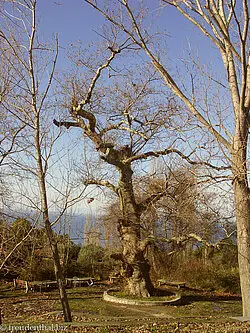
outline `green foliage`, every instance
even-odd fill
[[[54,266],[53,261],[52,259],[47,258],[35,257],[37,258],[33,258],[32,264],[22,268],[22,269],[19,274],[19,278],[23,280],[33,281],[54,280],[55,278]]]
[[[232,293],[240,293],[240,287],[239,272],[238,267],[231,267],[233,268],[226,267],[220,266],[222,267],[217,267],[217,270],[215,270],[214,275],[214,280],[216,284],[216,289]]]
[[[69,246],[65,249],[66,251],[66,253],[64,253],[64,270],[65,276],[69,277],[73,277],[74,276],[79,275],[79,267],[77,261],[78,256],[81,248],[80,245],[77,245],[71,242],[70,242]]]
[[[80,251],[78,256],[77,263],[79,264],[82,274],[86,276],[91,276],[95,277],[100,274],[102,269],[100,269],[100,266],[102,266],[104,254],[104,249],[100,246],[92,244],[88,244],[90,245],[83,246]]]
[[[239,274],[237,266],[233,267],[228,267],[224,266],[219,263],[216,264],[211,262],[206,263],[202,260],[198,259],[192,259],[184,265],[180,266],[178,270],[174,272],[172,277],[179,280],[185,280],[189,286],[197,288],[227,292],[234,293],[240,293],[240,285]]]
[[[1,272],[4,277],[8,278],[12,278],[19,275],[21,271],[25,268],[28,261],[32,253],[32,244],[33,240],[34,232],[31,230],[32,226],[30,222],[23,218],[17,218],[14,222],[10,223],[7,221],[2,221],[1,226],[1,235],[0,239],[1,241],[1,245],[0,262],[5,261],[5,258],[8,258]],[[18,247],[15,246],[20,243]],[[13,248],[15,250],[12,252]],[[29,235],[29,237],[25,236]]]
[[[90,276],[103,279],[108,277],[110,271],[114,265],[114,261],[110,258],[110,254],[102,247],[98,245],[93,244],[89,244],[82,247],[79,253],[77,261],[81,274],[85,276]]]
[[[23,218],[17,218],[11,225],[11,232],[17,237],[15,238],[19,240],[20,241],[23,237],[27,236],[26,235],[32,227],[30,222]]]
[[[151,273],[155,279],[166,278],[167,280],[184,281],[191,287],[227,292],[234,293],[240,293],[240,284],[238,268],[237,253],[237,245],[231,240],[227,239],[222,242],[219,248],[201,246],[194,250],[191,246],[189,249],[185,248],[171,255],[167,255],[167,251],[156,249],[149,259],[155,264]],[[155,260],[153,261],[151,257]]]
[[[78,263],[82,265],[85,265],[92,261],[97,261],[102,260],[102,259],[104,255],[104,249],[100,246],[92,244],[88,244],[90,245],[83,246],[80,251],[78,257]]]
[[[218,262],[219,263],[223,266],[226,267],[233,267],[238,265],[238,258],[237,249],[237,245],[232,242],[231,240],[227,240],[227,244],[222,246],[219,250],[215,251],[214,255],[212,259],[214,263]]]
[[[27,219],[19,218],[14,221],[15,222],[9,223],[2,220],[0,224],[0,238],[2,251],[0,254],[0,262],[5,258],[20,241],[29,233],[28,237],[18,246],[9,258],[1,272],[0,277],[11,279],[15,277],[30,281],[35,280],[50,280],[55,278],[54,270],[54,266],[52,258],[51,249],[44,228],[35,228],[31,231],[32,225]],[[68,235],[63,236],[54,234],[57,240],[61,260],[65,274],[70,277],[77,274],[77,259],[80,248],[71,241]]]

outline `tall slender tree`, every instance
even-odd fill
[[[61,134],[60,132],[56,134],[51,130],[51,117],[53,111],[49,102],[49,94],[54,76],[58,53],[58,41],[56,37],[52,46],[38,38],[37,13],[37,0],[19,1],[2,1],[3,9],[0,13],[2,21],[0,36],[1,46],[3,50],[2,58],[6,68],[10,68],[12,73],[9,92],[2,101],[1,106],[5,113],[7,122],[11,117],[23,125],[22,137],[18,137],[17,143],[20,148],[19,152],[8,156],[8,167],[13,169],[13,175],[17,175],[17,179],[23,181],[21,192],[21,200],[38,215],[38,220],[41,220],[46,231],[52,253],[56,278],[65,321],[72,321],[71,313],[65,288],[65,279],[59,253],[56,234],[53,230],[53,225],[57,223],[68,207],[77,201],[77,196],[73,198],[68,182],[64,193],[60,189],[60,185],[55,186],[51,176],[50,160],[55,165],[54,154],[54,147]],[[51,206],[50,199],[51,191],[54,191],[53,202],[56,209],[62,209],[56,219],[52,221],[49,212]],[[13,188],[18,190],[18,181]],[[27,185],[24,192],[23,184]]]

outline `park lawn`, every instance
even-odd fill
[[[110,332],[118,332],[122,331],[141,332],[169,332],[173,331],[177,328],[177,332],[195,332],[196,328],[198,332],[215,332],[214,327],[222,327],[221,332],[250,332],[250,322],[242,323],[231,318],[241,315],[241,299],[239,295],[233,295],[218,293],[184,289],[182,291],[182,300],[172,305],[156,306],[135,306],[110,303],[103,301],[102,297],[103,291],[109,288],[105,285],[97,285],[91,287],[77,288],[68,290],[68,296],[71,308],[73,319],[74,332],[105,332],[105,328]],[[3,321],[3,325],[40,324],[53,324],[64,325],[58,294],[56,290],[48,292],[39,293],[39,292],[26,294],[22,291],[4,290],[0,288],[0,306],[4,314]],[[204,328],[200,329],[203,324]]]

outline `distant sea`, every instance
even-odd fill
[[[75,214],[62,216],[57,223],[53,225],[53,230],[57,232],[58,234],[62,235],[69,234],[73,242],[77,244],[84,244],[84,226],[87,220],[92,221],[94,225],[97,217],[93,214],[86,214]],[[36,214],[28,212],[21,212],[14,211],[4,214],[5,218],[11,222],[18,218],[25,218],[32,223],[32,221],[34,222],[36,218]],[[50,218],[51,224],[59,216],[55,213],[51,213]],[[43,225],[41,218],[38,224],[38,228],[42,228]]]

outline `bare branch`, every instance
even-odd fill
[[[7,151],[3,151],[3,153],[1,153],[0,160],[0,166],[2,165],[5,158],[13,152],[13,148],[18,134],[25,128],[25,125],[24,125],[18,129],[14,134],[11,139],[11,143],[10,146]],[[3,143],[1,139],[1,144]]]
[[[58,127],[65,126],[68,130],[71,127],[81,127],[81,125],[80,124],[76,122],[62,121],[57,121],[55,118],[53,121],[54,125],[56,125]]]
[[[108,181],[106,180],[89,179],[85,179],[87,180],[84,180],[84,184],[87,186],[88,185],[94,185],[103,186],[109,189],[115,193],[118,194],[118,188],[114,185]]]
[[[116,50],[111,46],[107,48],[111,51],[112,54],[111,55],[105,63],[98,68],[94,77],[92,80],[85,98],[81,101],[80,102],[77,109],[75,111],[77,112],[81,110],[84,105],[89,104],[92,96],[93,91],[95,87],[97,81],[100,76],[102,71],[109,66],[112,61],[119,52],[120,54],[120,50],[119,48]]]
[[[38,221],[39,221],[39,218],[37,218],[36,222],[34,224],[30,229],[26,235],[16,244],[15,245],[11,250],[6,256],[2,262],[1,261],[0,268],[0,272],[8,260],[16,251],[20,245],[22,245],[28,238],[35,229]]]
[[[233,231],[224,238],[221,239],[215,243],[212,243],[208,241],[199,235],[194,233],[191,233],[186,235],[168,238],[155,236],[151,235],[148,238],[143,241],[146,246],[156,241],[158,241],[168,243],[174,243],[177,245],[182,246],[186,243],[192,241],[196,241],[200,243],[201,243],[207,247],[216,249],[220,249],[221,244],[222,245],[227,245],[229,244],[225,242],[226,240],[231,238],[235,232],[236,231]]]
[[[138,211],[141,213],[149,208],[149,206],[158,201],[165,196],[166,196],[167,192],[167,189],[163,191],[155,194],[153,194],[138,204],[137,203]]]
[[[58,38],[56,35],[56,48],[55,55],[53,60],[52,69],[51,69],[47,85],[42,98],[38,109],[41,110],[45,100],[47,96],[51,86],[53,78],[54,78],[55,68],[56,70],[56,65],[58,57],[59,45]]]
[[[134,161],[139,160],[146,159],[150,157],[157,157],[167,155],[174,153],[178,155],[192,165],[204,165],[214,169],[218,171],[231,169],[231,167],[229,166],[224,166],[218,167],[207,162],[203,161],[194,161],[190,159],[190,155],[188,156],[187,156],[180,151],[174,148],[168,148],[163,150],[157,151],[150,151],[134,156],[132,156],[122,161],[125,163],[130,163]]]
[[[79,103],[79,105],[76,107],[72,106],[72,111],[71,113],[74,119],[75,118],[78,116],[82,116],[81,117],[88,120],[89,122],[89,129],[91,132],[95,132],[96,123],[96,119],[94,115],[92,113],[82,109],[82,108]]]

